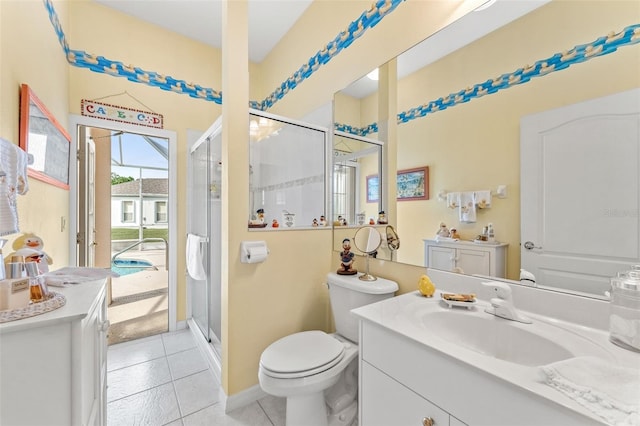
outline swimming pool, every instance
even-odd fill
[[[121,276],[128,275],[142,271],[148,267],[153,266],[150,262],[145,260],[135,259],[119,258],[112,262],[111,270]],[[135,267],[137,266],[143,266],[141,267]]]

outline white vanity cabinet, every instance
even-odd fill
[[[67,300],[65,305],[53,311],[20,320],[0,324],[0,424],[13,426],[26,425],[106,425],[106,352],[107,348],[106,333],[107,329],[105,289],[105,279],[82,283],[66,288],[50,288],[54,292],[63,293]]]
[[[360,345],[359,360],[360,364],[359,417],[361,426],[416,426],[429,425],[428,419],[433,419],[432,426],[541,426],[581,426],[602,424],[596,421],[561,407],[525,389],[520,388],[467,364],[367,319],[362,319],[366,316],[388,315],[396,308],[391,304],[382,305],[378,303],[360,309],[357,315],[363,315],[360,322]],[[533,370],[530,377],[536,378]]]
[[[490,244],[476,243],[469,241],[462,241],[440,242],[434,240],[424,239],[424,263],[426,267],[431,268],[448,271],[453,271],[457,268],[462,269],[463,273],[471,275],[480,275],[506,278],[507,252],[508,244],[504,243]]]

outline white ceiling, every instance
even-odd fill
[[[495,4],[483,10],[470,13],[406,52],[398,57],[398,74],[401,78],[428,64],[549,2],[551,0],[496,0]],[[93,0],[103,5],[215,47],[221,48],[221,0]],[[249,14],[249,56],[251,61],[260,63],[305,11],[313,0],[248,0]],[[377,82],[364,77],[344,91],[354,97],[360,98],[377,91]],[[345,22],[355,20],[357,16],[345,17]],[[309,57],[313,55],[316,50],[310,50]]]
[[[218,48],[221,48],[221,0],[93,0],[96,2],[147,22],[152,23],[169,30]],[[248,0],[249,24],[249,57],[252,62],[260,63],[304,12],[313,0]]]

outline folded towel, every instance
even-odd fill
[[[617,366],[595,357],[584,356],[564,360],[541,367],[543,381],[557,390],[563,393],[612,425],[621,426],[640,425],[640,369]]]
[[[206,242],[206,238],[201,237],[193,234],[188,234],[186,252],[187,271],[192,278],[196,280],[206,280],[207,276],[204,270],[203,263],[203,258],[202,243]]]
[[[475,192],[464,192],[460,193],[459,214],[459,218],[460,222],[467,223],[476,223],[476,211]]]
[[[491,191],[489,190],[482,190],[480,191],[476,191],[475,194],[475,200],[477,208],[482,209],[491,207]]]
[[[66,287],[72,284],[79,284],[85,282],[108,277],[119,277],[120,275],[107,268],[74,267],[64,267],[57,270],[48,272],[43,274],[45,281],[48,286],[59,287]]]

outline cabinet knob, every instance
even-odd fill
[[[108,320],[106,320],[100,325],[99,330],[102,332],[107,332],[110,326],[110,321]]]
[[[422,420],[422,426],[434,426],[435,424],[435,422],[432,418],[428,417],[424,417]]]

